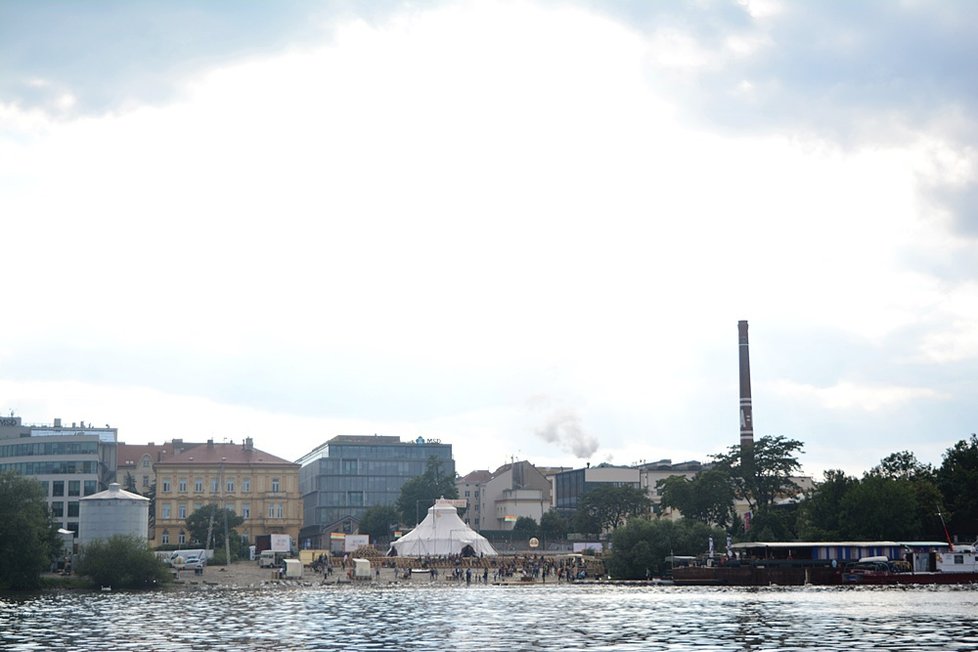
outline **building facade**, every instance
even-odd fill
[[[489,530],[512,530],[519,517],[531,518],[539,524],[543,515],[551,507],[551,481],[529,461],[517,461],[500,467],[495,472],[475,471],[456,481],[460,497],[468,502],[463,518],[467,525],[476,529]]]
[[[394,506],[405,482],[424,473],[429,459],[433,457],[442,464],[442,471],[452,477],[456,474],[451,445],[423,437],[403,442],[396,436],[341,436],[334,437],[302,458],[300,480],[303,505],[303,526],[300,540],[302,547],[328,548],[330,532],[354,533],[365,510],[375,506]]]
[[[23,425],[20,417],[11,416],[0,419],[0,470],[11,470],[40,481],[52,517],[59,528],[72,531],[77,538],[81,516],[80,499],[105,490],[116,479],[117,463],[117,429],[109,427],[97,428],[83,422],[62,426],[61,419],[55,419],[53,425]]]
[[[641,489],[641,471],[637,468],[602,464],[597,466],[570,470],[558,473],[554,477],[554,507],[564,515],[569,516],[577,509],[580,499],[587,493],[600,486],[612,486],[616,487],[629,486]]]
[[[255,448],[250,437],[240,444],[208,441],[204,444],[185,446],[165,455],[153,465],[156,481],[154,546],[191,544],[186,526],[186,518],[199,508],[211,504],[229,508],[245,520],[236,530],[249,543],[253,543],[256,536],[271,534],[287,534],[297,541],[302,519],[301,500],[299,492],[299,465]]]

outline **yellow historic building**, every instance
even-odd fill
[[[219,443],[209,440],[204,444],[175,446],[153,464],[156,482],[155,526],[151,543],[156,546],[168,544],[184,545],[190,543],[185,521],[195,510],[208,504],[228,507],[245,520],[236,530],[250,543],[254,543],[255,537],[267,534],[288,534],[297,542],[302,518],[302,504],[299,492],[299,465],[254,448],[252,438],[246,438],[242,444]]]

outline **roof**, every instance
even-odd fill
[[[208,442],[167,457],[156,465],[189,465],[212,466],[221,464],[268,465],[286,465],[296,467],[300,465],[252,447],[248,447],[243,444]]]
[[[458,482],[474,484],[488,482],[492,477],[492,473],[487,470],[475,470],[466,475],[458,480]]]
[[[777,549],[811,547],[898,547],[902,546],[915,547],[936,547],[948,545],[946,541],[837,541],[816,542],[796,541],[794,542],[746,542],[733,544],[733,548],[737,549],[756,548],[768,548]]]
[[[146,502],[148,503],[150,499],[140,495],[123,490],[118,483],[111,483],[108,489],[104,491],[88,496],[81,498],[82,501],[103,500],[132,500]]]
[[[185,442],[181,439],[175,439],[161,444],[150,443],[146,444],[132,444],[118,443],[117,453],[118,466],[123,468],[131,466],[137,466],[144,456],[148,455],[152,463],[162,461],[164,457],[172,456],[175,452],[179,453],[195,447],[205,445],[201,442]]]

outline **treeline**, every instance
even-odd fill
[[[665,571],[665,558],[670,555],[698,555],[705,551],[710,536],[716,541],[718,555],[725,553],[721,544],[729,534],[734,541],[923,540],[944,540],[947,534],[969,543],[978,535],[978,437],[974,434],[946,450],[938,467],[920,462],[912,452],[902,451],[887,456],[858,479],[840,470],[830,470],[805,493],[791,480],[801,468],[797,458],[803,443],[780,436],[759,438],[754,444],[754,455],[742,461],[738,445],[714,457],[711,467],[690,478],[675,475],[657,483],[661,498],[659,510],[675,508],[684,516],[679,522],[658,518],[633,518],[612,533],[613,552],[607,566],[615,577],[636,578]],[[747,502],[750,518],[741,518],[734,509],[735,500]]]

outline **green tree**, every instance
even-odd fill
[[[441,497],[448,498],[459,498],[454,476],[442,470],[443,462],[432,455],[427,461],[425,473],[409,480],[402,486],[400,495],[395,505],[396,510],[400,513],[402,522],[409,526],[414,526],[427,514],[427,510]]]
[[[801,507],[800,522],[800,537],[805,540],[839,540],[845,538],[844,534],[850,530],[842,521],[842,503],[849,491],[859,483],[858,479],[848,476],[842,470],[826,470],[823,475],[823,479],[809,493]]]
[[[840,512],[841,536],[852,539],[901,540],[913,540],[920,536],[920,528],[915,491],[911,482],[903,478],[895,479],[870,473],[848,490],[841,501]]]
[[[581,522],[596,523],[600,529],[598,533],[605,530],[612,530],[624,524],[628,518],[638,516],[648,516],[651,505],[651,501],[642,489],[627,485],[623,486],[601,485],[585,493],[580,499],[577,511],[585,514],[587,518]]]
[[[132,536],[116,535],[106,540],[96,540],[88,544],[82,549],[77,570],[78,574],[87,577],[93,586],[109,586],[113,588],[126,589],[151,588],[160,586],[170,581],[171,576],[165,565],[157,558],[144,539]]]
[[[375,506],[366,510],[359,523],[359,532],[362,534],[368,534],[372,541],[390,540],[392,533],[392,526],[396,528],[400,520],[400,516],[397,510],[391,506]]]
[[[801,468],[797,456],[803,450],[803,442],[778,435],[762,437],[754,441],[752,461],[746,465],[742,465],[740,445],[732,446],[727,453],[713,456],[718,466],[727,470],[734,484],[735,495],[747,502],[751,511],[756,515],[771,507],[777,498],[782,497],[791,492],[797,491],[797,487],[791,479]]]
[[[912,487],[915,497],[915,510],[914,519],[917,530],[915,536],[922,539],[943,538],[944,532],[939,514],[945,510],[942,496],[938,488],[936,472],[931,465],[919,462],[913,453],[908,451],[903,451],[889,455],[883,459],[880,464],[872,469],[868,474],[907,483]]]
[[[187,517],[185,522],[190,536],[190,540],[202,546],[207,545],[208,531],[211,531],[211,544],[214,550],[225,548],[224,531],[224,520],[226,512],[229,543],[232,553],[232,561],[238,551],[238,543],[240,538],[235,528],[244,522],[243,517],[236,515],[232,509],[219,507],[215,504],[208,504],[199,508]]]
[[[668,568],[667,557],[674,555],[698,555],[708,550],[711,535],[717,547],[722,547],[725,536],[724,531],[701,522],[689,520],[672,521],[663,519],[653,520],[633,518],[623,527],[616,529],[612,535],[611,553],[606,562],[607,570],[612,577],[618,579],[640,579],[663,574]]]
[[[534,518],[524,516],[520,516],[515,523],[512,531],[527,537],[533,537],[539,532],[539,526]]]
[[[733,503],[734,499],[734,485],[726,468],[722,467],[703,471],[690,478],[680,475],[667,477],[656,484],[661,496],[661,506],[678,509],[683,517],[724,528],[730,526],[734,519]]]
[[[947,510],[946,518],[949,531],[953,534],[973,538],[978,536],[978,480],[978,435],[972,433],[968,439],[961,440],[945,452],[942,463],[936,474],[936,480]]]
[[[568,523],[567,519],[554,509],[551,509],[542,515],[540,523],[540,531],[542,536],[546,539],[551,540],[562,539],[566,538],[568,530]]]
[[[11,589],[16,590],[36,588],[40,582],[40,574],[49,568],[54,554],[61,546],[56,527],[50,518],[40,482],[11,471],[2,471],[0,475],[0,589]]]

